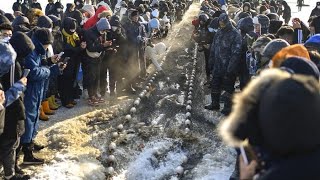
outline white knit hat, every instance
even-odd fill
[[[91,18],[93,16],[95,15],[95,10],[93,6],[94,5],[91,5],[87,4],[83,6],[82,9],[83,10],[89,13]]]

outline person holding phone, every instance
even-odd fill
[[[13,48],[10,44],[0,43],[0,77],[1,81],[0,86],[0,164],[2,164],[4,169],[4,179],[9,179],[30,178],[30,176],[20,174],[18,170],[15,169],[16,163],[16,157],[15,153],[18,146],[20,137],[24,130],[24,108],[23,104],[21,100],[23,95],[23,91],[26,89],[27,81],[27,77],[16,76],[15,70],[19,68],[19,64],[16,60],[17,55]]]

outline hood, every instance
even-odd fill
[[[23,16],[20,16],[16,17],[12,23],[13,28],[14,26],[23,25],[29,26],[30,24],[29,19],[27,17]]]
[[[104,6],[100,6],[95,13],[95,14],[92,18],[94,17],[96,19],[98,19],[98,15],[104,11],[105,11],[109,10]],[[91,19],[91,18],[90,18],[90,19]]]
[[[58,17],[54,15],[48,15],[48,17],[52,20],[53,26],[54,27],[60,27],[61,25],[61,19]]]
[[[49,29],[53,28],[53,23],[51,19],[47,16],[41,16],[38,18],[37,25],[38,27],[43,28],[49,28]]]
[[[40,41],[34,36],[31,38],[33,43],[35,47],[35,49],[37,53],[37,54],[41,55],[45,55],[46,53],[46,51]]]
[[[5,16],[0,14],[0,24],[7,23],[5,24],[10,24],[10,23],[9,19]]]
[[[0,43],[0,64],[1,62],[0,71],[0,77],[9,72],[9,71],[11,67],[14,63],[17,56],[17,55],[13,48],[10,44],[4,43]]]
[[[251,17],[247,17],[245,18],[244,18],[240,21],[239,26],[239,30],[240,28],[241,32],[246,33],[248,33],[254,30],[254,28],[253,19]]]
[[[297,57],[302,57],[307,59],[310,60],[310,58],[309,54],[307,50],[303,45],[299,44],[295,44],[284,48],[282,50],[275,54],[273,58],[272,59],[272,65],[275,69],[276,68],[280,67],[282,63],[288,59],[290,57],[296,56]]]
[[[29,54],[35,49],[35,47],[32,41],[25,33],[19,32],[14,32],[10,40],[9,41],[12,46],[16,52],[19,59],[23,59],[24,58]]]
[[[313,47],[320,48],[320,34],[317,34],[311,37],[305,42],[305,46],[308,47]]]

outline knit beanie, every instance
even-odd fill
[[[100,31],[107,30],[111,29],[111,27],[107,19],[105,18],[101,18],[97,23],[96,25],[99,32]]]
[[[261,53],[261,55],[268,58],[268,59],[272,59],[273,56],[282,49],[291,45],[289,43],[282,39],[275,39],[271,41],[266,45]]]
[[[83,6],[82,9],[83,10],[86,12],[87,12],[90,14],[90,18],[91,17],[95,15],[95,10],[93,6],[94,5],[92,5],[87,4]]]
[[[150,20],[149,23],[149,28],[152,29],[159,29],[160,27],[160,23],[158,19],[154,18]]]
[[[55,27],[60,27],[61,25],[61,19],[58,17],[54,15],[48,15],[48,16],[52,21],[53,25],[53,29]]]
[[[290,57],[296,56],[298,57],[302,57],[307,59],[310,60],[310,58],[309,54],[307,50],[303,45],[299,44],[295,44],[284,48],[280,51],[275,54],[272,59],[272,65],[275,69],[276,68],[280,67],[283,62]]]
[[[53,24],[51,19],[47,16],[41,16],[38,18],[37,25],[38,27],[43,28],[53,28]]]
[[[33,37],[34,37],[43,45],[47,45],[52,44],[54,39],[52,33],[46,28],[39,28],[34,32]]]
[[[239,29],[244,32],[247,33],[254,30],[254,28],[253,19],[251,17],[247,17],[242,19],[241,20],[239,23]]]

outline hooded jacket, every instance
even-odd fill
[[[239,57],[241,53],[242,38],[239,32],[233,27],[228,18],[226,14],[221,14],[219,18],[220,22],[222,15],[226,25],[223,29],[219,29],[215,35],[210,51],[209,63],[211,68],[213,67],[213,76],[218,76],[222,77],[228,75],[235,75],[239,69]]]
[[[27,17],[23,16],[19,16],[17,17],[16,17],[12,23],[13,31],[14,32],[20,31],[21,32],[25,32],[25,33],[30,31],[30,23]]]
[[[83,26],[84,29],[86,30],[92,27],[99,21],[99,17],[98,17],[100,13],[104,12],[102,11],[107,11],[107,8],[104,6],[100,6],[97,10],[94,16],[89,18]]]

